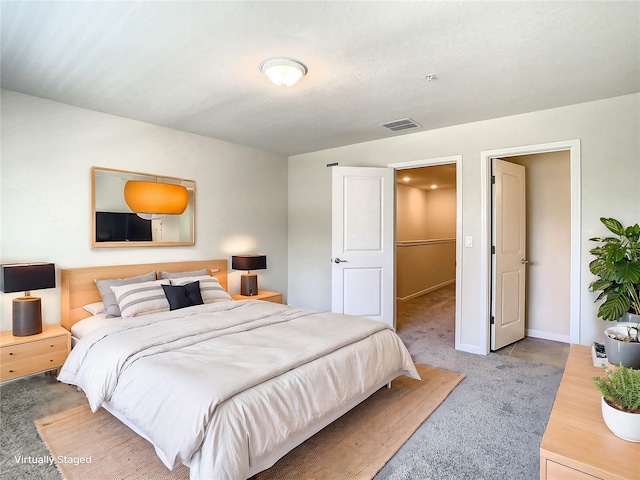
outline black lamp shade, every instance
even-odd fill
[[[247,255],[232,256],[232,269],[237,270],[244,270],[248,271],[252,270],[265,269],[267,268],[266,255],[254,254]]]
[[[12,264],[0,265],[0,291],[6,293],[21,292],[51,288],[55,288],[55,267],[53,263],[34,263],[30,264]]]

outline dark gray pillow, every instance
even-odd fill
[[[191,271],[179,272],[170,272],[160,271],[160,279],[168,279],[186,277],[198,276],[209,275],[208,268],[203,268],[203,269]]]
[[[116,279],[96,279],[95,282],[102,298],[106,314],[106,318],[111,318],[120,317],[121,315],[120,309],[114,293],[111,289],[111,286],[119,286],[156,280],[156,273],[154,271],[149,273],[133,277]]]
[[[162,285],[165,295],[166,296],[170,306],[170,310],[175,310],[195,305],[200,305],[204,304],[200,290],[199,281],[188,283],[184,285],[177,286],[169,285]]]

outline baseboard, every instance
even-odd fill
[[[570,335],[567,335],[550,332],[535,330],[527,329],[525,334],[529,337],[544,339],[549,340],[556,341],[564,343],[571,343],[570,339]]]
[[[404,297],[397,297],[396,300],[400,302],[403,302],[426,294],[436,290],[455,283],[455,279],[450,280],[412,294]]]

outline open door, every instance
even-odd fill
[[[525,167],[499,159],[492,159],[492,175],[493,191],[492,214],[493,237],[492,248],[492,305],[491,332],[491,350],[496,350],[524,338],[525,334],[525,318],[526,258],[526,184]]]
[[[385,322],[394,328],[395,322],[394,261],[394,244],[395,238],[394,219],[395,189],[395,170],[387,168],[341,167],[335,166],[332,171],[332,312],[358,315]]]

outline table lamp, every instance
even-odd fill
[[[248,254],[244,255],[232,256],[232,269],[237,270],[246,270],[247,273],[241,275],[241,283],[240,294],[244,296],[251,296],[259,294],[257,279],[257,274],[249,272],[252,270],[265,269],[267,268],[265,255],[257,254]]]
[[[20,337],[34,335],[42,332],[42,321],[41,298],[30,296],[30,290],[34,290],[50,288],[55,288],[55,268],[53,263],[30,263],[26,264],[10,264],[0,265],[0,292],[9,293],[25,291],[25,296],[13,299],[12,325],[13,329],[13,335]]]

